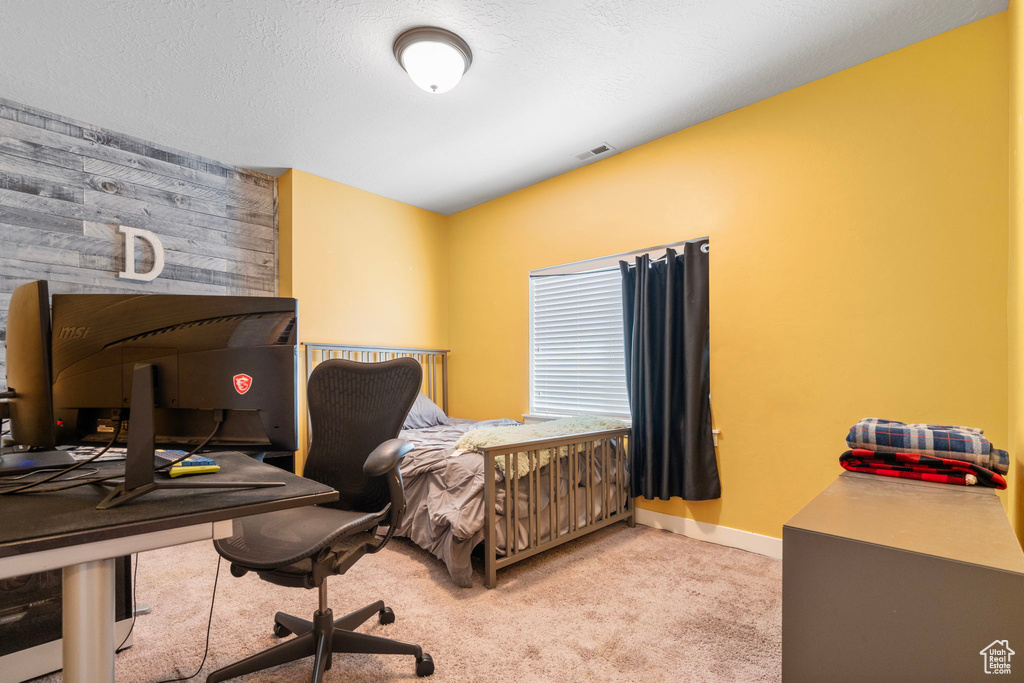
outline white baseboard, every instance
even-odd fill
[[[637,523],[651,527],[666,530],[695,539],[714,543],[764,555],[782,560],[782,540],[777,538],[708,523],[700,522],[687,518],[657,512],[637,507],[635,511]]]

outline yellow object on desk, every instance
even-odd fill
[[[177,465],[170,468],[169,474],[172,478],[184,475],[188,475],[212,473],[219,471],[221,469],[219,465],[189,466],[183,466]]]

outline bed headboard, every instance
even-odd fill
[[[317,364],[328,359],[345,359],[360,362],[379,362],[402,357],[409,357],[419,362],[423,370],[423,382],[422,391],[448,415],[449,410],[448,401],[448,350],[395,347],[351,345],[316,343],[305,343],[307,378]]]

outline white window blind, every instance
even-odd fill
[[[567,415],[592,414],[629,418],[629,406],[625,379],[621,287],[621,274],[617,268],[605,268],[597,271],[563,274],[537,274],[530,277],[531,369],[531,413],[541,415]]]

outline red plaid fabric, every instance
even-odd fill
[[[845,470],[895,477],[957,485],[970,485],[977,484],[1002,489],[1006,489],[1006,481],[1002,475],[974,464],[959,460],[946,459],[914,453],[895,453],[879,452],[862,449],[853,449],[840,455],[840,464]]]

